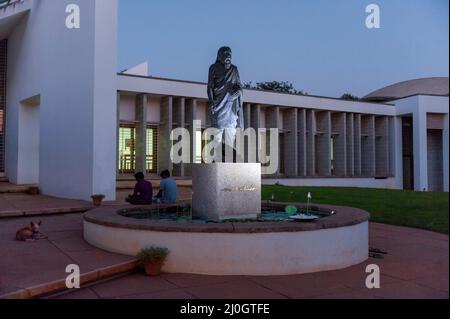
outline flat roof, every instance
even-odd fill
[[[315,95],[305,94],[306,95],[292,93],[271,91],[269,90],[265,90],[250,88],[245,88],[245,91],[265,92],[266,93],[286,95],[315,98],[328,99],[347,102],[352,103],[364,103],[374,105],[374,104],[379,105],[387,105],[392,106],[395,104],[389,103],[375,102],[360,100],[349,100],[345,99],[326,96]],[[205,82],[195,81],[175,79],[169,78],[150,76],[146,76],[130,74],[127,74],[119,72],[117,75],[122,76],[139,78],[148,79],[160,80],[165,81],[176,82],[181,83],[203,85],[205,86],[208,84]]]

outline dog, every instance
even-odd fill
[[[27,242],[31,242],[36,241],[42,239],[47,239],[48,237],[44,235],[40,232],[40,227],[42,223],[41,221],[37,223],[31,222],[29,226],[21,229],[16,233],[16,240],[21,241]]]

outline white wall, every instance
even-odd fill
[[[19,111],[22,117],[20,124],[19,130],[21,133],[19,137],[19,142],[23,147],[22,155],[18,160],[18,178],[27,184],[35,184],[39,183],[40,143],[40,107],[39,103],[20,103],[20,109]]]
[[[135,113],[136,109],[135,100],[135,96],[121,94],[120,97],[120,119],[121,121],[134,122],[136,118]]]
[[[427,113],[435,113],[444,114],[446,119],[443,133],[443,151],[444,157],[443,161],[444,169],[444,190],[448,192],[448,131],[444,130],[446,124],[448,128],[449,97],[431,96],[420,95],[394,101],[397,109],[397,116],[412,114],[413,118],[413,137],[414,159],[414,189],[417,191],[428,191],[428,163],[427,154],[428,150],[427,145]]]
[[[41,95],[40,119],[39,182],[44,194],[66,198],[87,199],[94,193],[106,194],[107,199],[115,199],[116,155],[116,92],[117,0],[41,0],[33,2],[30,13],[20,21],[9,37],[7,108],[6,157],[6,172],[11,181],[19,184],[27,181],[21,173],[23,168],[18,165],[22,157],[26,156],[26,144],[21,142],[20,136],[27,133],[23,128],[25,119],[19,108],[20,101],[36,95]],[[65,25],[66,14],[64,9],[70,3],[79,5],[81,12],[81,29],[67,29]]]
[[[444,179],[443,177],[444,190],[445,192],[449,192],[449,114],[446,114],[444,117],[443,141],[443,169]]]
[[[161,120],[161,113],[160,98],[158,97],[148,96],[148,101],[147,118],[147,122],[154,123],[159,123]]]
[[[368,222],[345,227],[306,231],[278,233],[204,233],[162,232],[108,227],[84,221],[84,239],[94,246],[111,252],[134,256],[144,247],[153,246],[166,247],[171,251],[162,271],[170,273],[188,273],[210,275],[250,275],[263,276],[300,274],[341,269],[364,262],[368,258],[369,238]]]

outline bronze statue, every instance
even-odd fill
[[[232,50],[228,47],[223,47],[219,49],[216,63],[212,65],[209,70],[208,91],[208,95],[211,112],[211,119],[212,127],[216,129],[215,140],[216,144],[221,144],[225,134],[225,144],[230,147],[234,148],[234,144],[236,137],[236,131],[237,127],[244,128],[243,105],[243,88],[240,79],[238,68],[231,63],[232,59]]]

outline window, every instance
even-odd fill
[[[157,156],[158,136],[158,132],[157,128],[153,127],[149,127],[147,128],[146,145],[147,152],[146,161],[146,165],[147,173],[153,174],[157,174],[158,169],[157,164]]]
[[[129,174],[135,172],[135,145],[136,127],[129,125],[121,125],[119,131],[119,173],[124,174]]]

